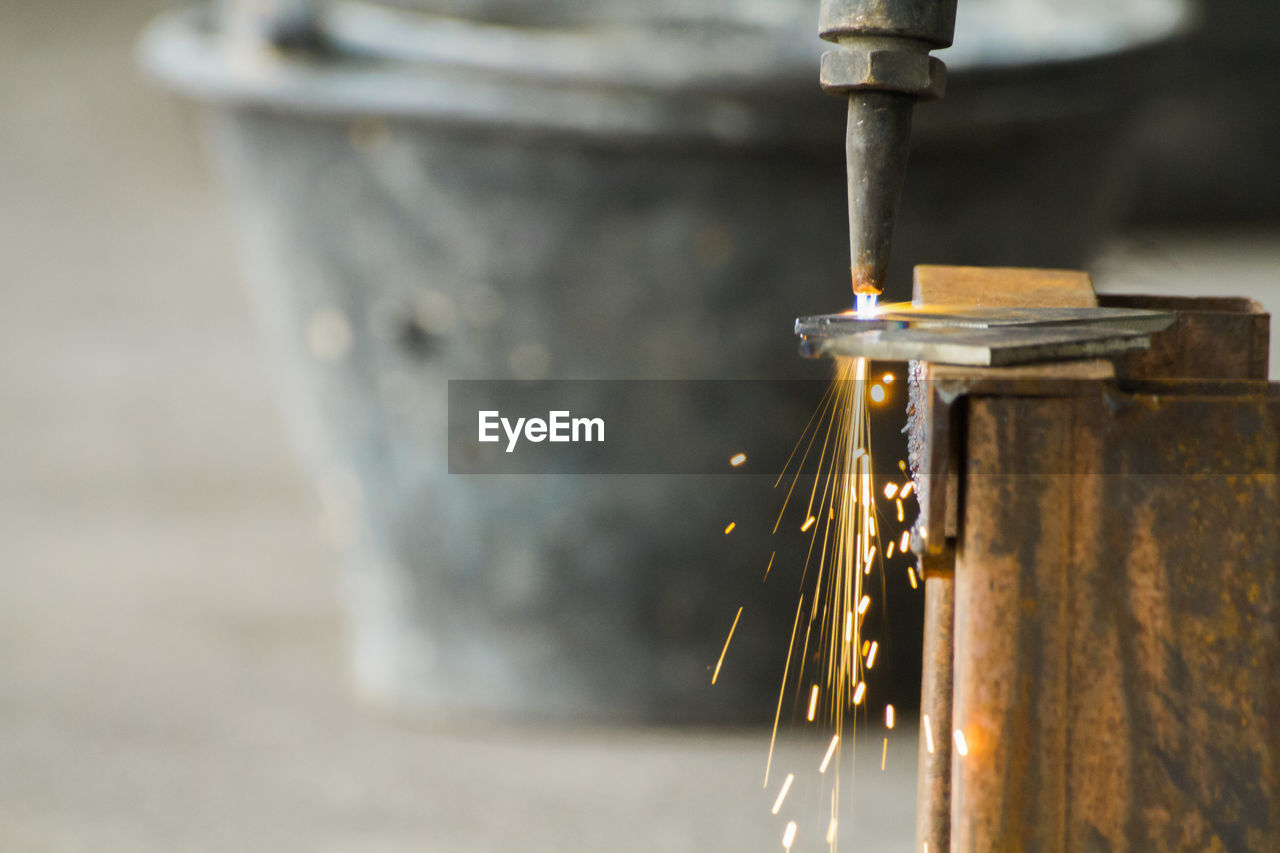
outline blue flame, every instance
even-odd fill
[[[877,311],[878,294],[872,293],[855,293],[855,312],[858,317],[863,318],[874,317]]]

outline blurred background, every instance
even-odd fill
[[[758,585],[769,546],[746,535],[725,545],[723,518],[764,519],[778,506],[766,477],[460,477],[445,469],[445,391],[450,378],[815,378],[829,369],[796,358],[791,319],[847,301],[841,104],[817,90],[817,0],[633,4],[618,2],[116,2],[4,0],[0,4],[0,693],[0,849],[16,851],[773,850],[780,830],[759,782],[795,584]],[[1280,310],[1280,11],[1264,0],[1097,2],[962,0],[947,100],[920,108],[889,296],[906,299],[914,262],[1085,266],[1108,292],[1244,295]],[[869,760],[850,820],[865,851],[910,847],[916,747],[910,725],[897,729],[883,776]],[[919,601],[904,582],[889,590],[894,655],[874,698],[910,711],[918,696]],[[782,394],[759,405],[782,414],[724,442],[794,440],[814,401]],[[720,684],[706,681],[738,604],[748,609]],[[807,759],[813,744],[790,739],[781,760]],[[888,419],[876,439],[890,449],[898,426]]]

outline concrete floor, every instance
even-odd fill
[[[766,743],[760,734],[623,731],[438,730],[362,707],[351,695],[345,670],[336,555],[319,536],[318,513],[273,407],[245,297],[239,288],[219,201],[201,163],[191,114],[138,79],[129,54],[131,39],[161,2],[8,0],[0,14],[0,381],[0,847],[5,851],[631,851],[775,850],[781,827],[759,782]],[[1112,290],[1188,290],[1211,280],[1219,291],[1256,293],[1280,311],[1280,236],[1273,232],[1189,239],[1167,234],[1130,239],[1104,258],[1102,284]],[[909,850],[914,766],[912,731],[891,745],[888,771],[858,782],[857,850]],[[781,765],[810,760],[812,743],[784,749]]]

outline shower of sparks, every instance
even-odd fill
[[[794,781],[794,774],[788,774],[771,809],[772,814],[777,815],[781,809],[787,795]]]
[[[891,730],[894,728],[895,720],[895,712],[893,704],[887,704],[885,710],[886,728]]]
[[[968,756],[968,746],[963,732],[958,729],[954,731],[954,741],[958,752],[961,757]]]
[[[721,669],[724,659],[729,647],[733,634],[743,610],[743,606],[740,606],[734,619],[728,634],[718,661],[715,667],[711,681],[713,685],[715,684]]]
[[[731,533],[736,527],[736,522],[730,522],[724,530],[724,534],[727,535]]]
[[[819,773],[824,775],[834,754],[840,739],[838,735],[833,735],[832,739],[826,752],[819,766]]]
[[[934,743],[929,715],[926,714],[922,716],[922,726],[926,741],[926,746],[928,753],[934,754]]]
[[[871,432],[869,402],[882,402],[889,396],[885,387],[896,380],[890,372],[872,380],[866,359],[839,358],[836,362],[836,376],[773,485],[786,493],[771,534],[778,535],[782,523],[798,516],[800,533],[808,535],[808,549],[801,573],[801,589],[786,655],[764,773],[764,789],[768,788],[784,703],[793,708],[793,725],[801,713],[831,736],[818,767],[829,808],[826,839],[833,853],[838,843],[841,765],[852,769],[853,741],[845,737],[845,725],[855,726],[866,716],[867,674],[877,663],[879,643],[864,636],[863,622],[875,596],[871,582],[879,583],[883,602],[885,575],[873,581],[873,572],[902,549],[896,533],[888,533],[884,550],[879,547],[880,526],[888,520],[877,515],[876,498],[895,501],[897,521],[904,522],[903,499],[910,493],[909,484],[875,484],[870,446]],[[770,810],[778,815],[785,806],[797,776],[787,772]],[[739,607],[711,681],[715,682],[742,612]],[[874,317],[876,302],[874,295],[858,296],[858,313]],[[788,822],[781,841],[788,852],[796,841],[797,822]],[[881,771],[887,764],[887,735],[882,740]],[[730,456],[734,468],[746,462],[746,453]],[[885,709],[887,729],[893,729],[893,707]],[[767,581],[777,554],[774,550],[763,575]],[[898,466],[906,474],[905,461]]]
[[[862,636],[862,620],[873,602],[867,582],[878,562],[876,498],[882,493],[896,497],[900,489],[875,486],[870,449],[870,418],[868,404],[874,386],[883,400],[885,389],[869,381],[866,359],[838,359],[836,378],[775,484],[787,490],[774,530],[776,534],[793,501],[803,522],[799,530],[810,537],[801,583],[806,593],[801,597],[786,659],[766,765],[766,789],[785,697],[807,694],[807,703],[795,709],[826,728],[832,737],[818,769],[827,779],[831,803],[828,826],[829,844],[835,849],[840,799],[840,745],[844,740],[845,724],[856,725],[855,709],[865,702],[867,687],[864,676],[875,662],[879,644]],[[774,804],[774,814],[781,808],[795,775],[789,774]]]

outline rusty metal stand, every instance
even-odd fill
[[[922,713],[932,736],[921,738],[917,850],[939,851],[1257,851],[1273,849],[1280,834],[1280,387],[1266,383],[1268,318],[1249,300],[1104,297],[1100,304],[1177,311],[1175,327],[1153,337],[1151,349],[1117,358],[1002,368],[913,365],[913,461],[922,506],[915,541],[926,583],[926,626]],[[916,275],[916,301],[960,305],[979,296],[987,305],[1085,306],[1098,304],[1086,275],[923,267]]]

